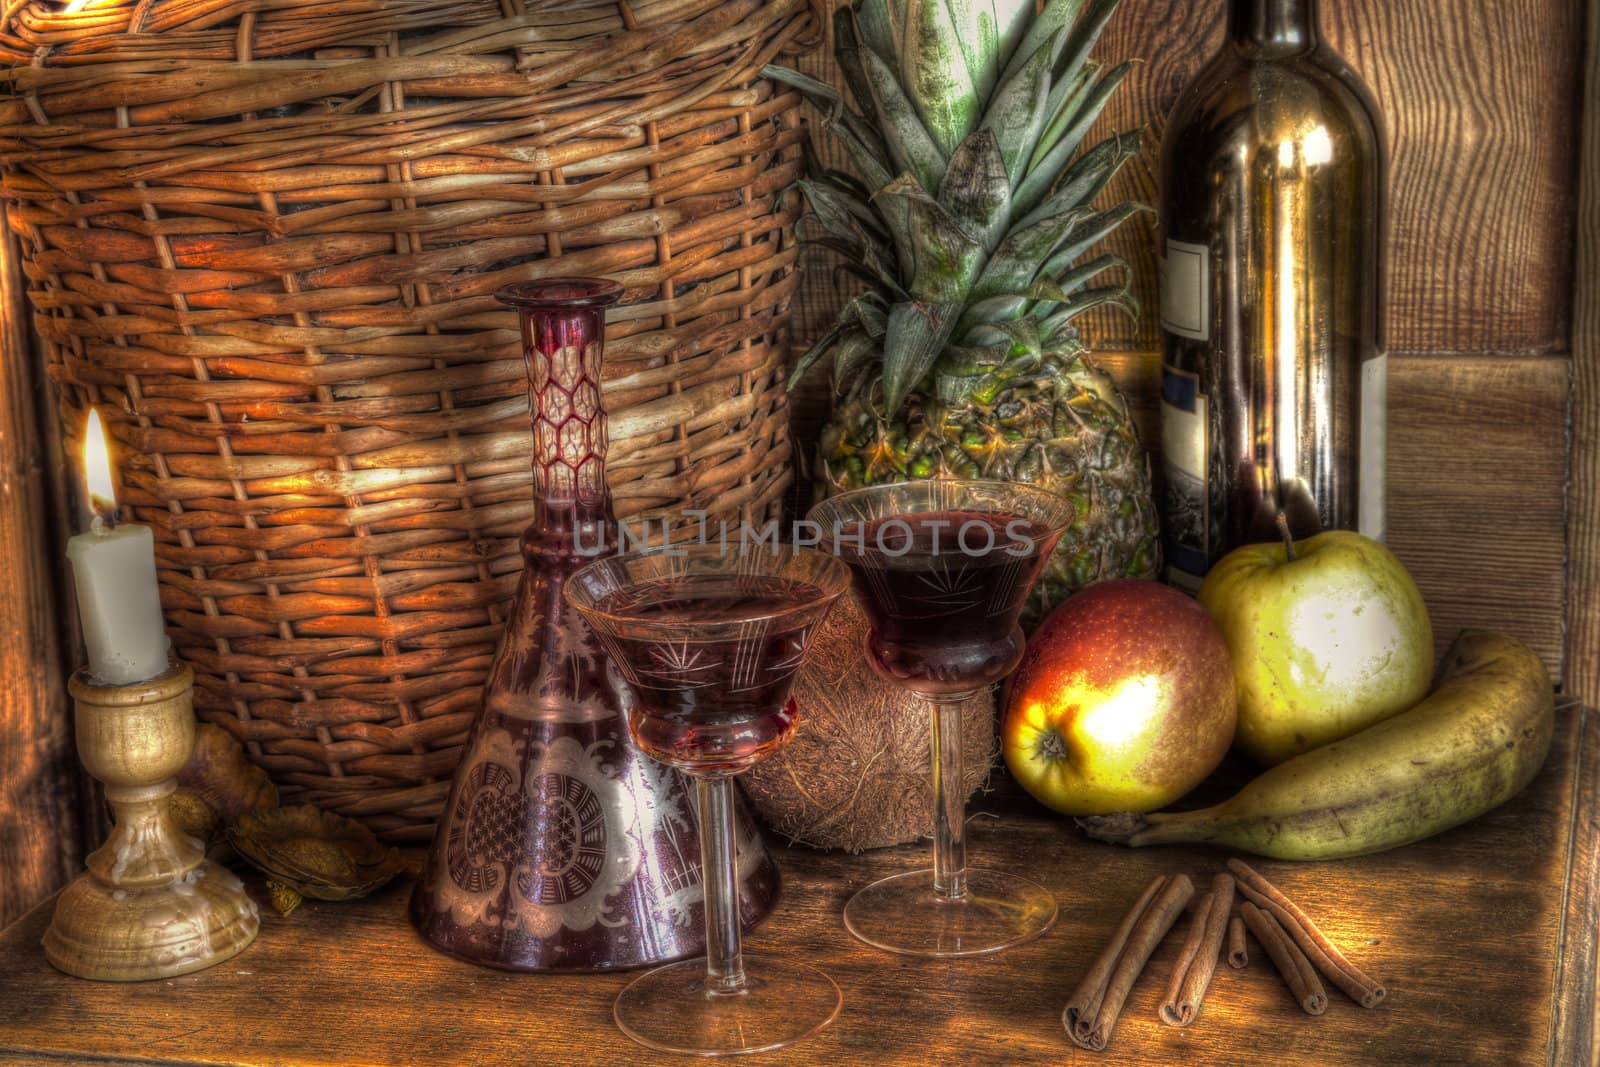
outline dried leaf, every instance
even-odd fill
[[[209,842],[221,827],[221,819],[217,812],[198,796],[190,792],[180,791],[172,795],[168,801],[168,812],[181,831],[204,842]]]
[[[179,794],[192,795],[212,810],[223,821],[232,822],[242,815],[277,808],[279,801],[277,790],[264,770],[249,762],[241,743],[226,730],[212,723],[200,723],[196,729],[194,749],[187,764],[178,774]]]

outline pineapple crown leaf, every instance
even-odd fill
[[[815,180],[827,182],[834,188],[851,196],[864,205],[869,204],[874,190],[849,173],[841,170],[824,168],[820,163],[805,171]],[[881,227],[882,221],[878,218],[877,222]]]
[[[1058,310],[1039,321],[1039,329],[1047,342],[1052,341],[1066,329],[1071,329],[1072,320],[1087,311],[1100,306],[1110,306],[1119,308],[1133,318],[1137,319],[1139,308],[1137,298],[1126,286],[1111,286],[1087,290],[1072,299]],[[1032,319],[1020,321],[1037,321]]]
[[[938,200],[962,226],[965,232],[982,246],[986,254],[992,253],[1004,234],[1010,218],[1010,188],[999,142],[992,129],[980,128],[968,136],[953,154],[938,193]]]
[[[1030,170],[1038,169],[1049,152],[1061,138],[1068,125],[1076,119],[1100,69],[1100,64],[1090,60],[1072,81],[1054,82],[1046,107],[1049,120],[1036,140],[1026,166]]]
[[[1039,47],[1059,30],[1071,27],[1075,24],[1084,5],[1084,0],[1049,0],[1042,11],[1030,21],[1017,46],[1012,52],[1000,77],[1002,82],[1013,77],[1021,66]]]
[[[1036,302],[1030,305],[1027,312],[1031,317],[1042,318],[1055,311],[1058,304],[1067,304],[1073,295],[1085,288],[1090,281],[1108,270],[1119,269],[1123,272],[1123,289],[1131,292],[1132,269],[1130,264],[1120,256],[1105,254],[1089,262],[1075,267],[1054,280],[1053,286],[1064,296],[1036,297]]]
[[[1012,343],[1008,337],[994,342],[980,345],[953,344],[947,347],[938,364],[938,374],[947,377],[975,377],[985,375],[994,368],[1005,364],[1012,355]]]
[[[894,18],[890,10],[888,0],[857,0],[851,9],[860,32],[859,37],[861,45],[881,56],[893,56],[895,52],[895,41]],[[862,107],[868,106],[863,102]]]
[[[1043,201],[1080,146],[1083,138],[1131,69],[1133,64],[1124,62],[1098,81],[1076,109],[1077,117],[1063,129],[1057,140],[1046,149],[1047,141],[1041,140],[1038,151],[1043,154],[1017,188],[1013,200],[1017,210],[1026,214]]]
[[[1127,220],[1138,214],[1155,214],[1154,209],[1139,202],[1125,202],[1104,212],[1093,215],[1080,223],[1069,232],[1062,243],[1044,262],[1042,274],[1058,277],[1069,269],[1084,252],[1119,228]]]
[[[857,32],[858,17],[856,9],[849,6],[842,6],[835,9],[833,17],[834,53],[846,85],[857,106],[861,108],[866,122],[875,126],[878,118],[872,107],[870,90],[867,83],[862,58],[862,45]]]
[[[1127,62],[1105,72],[1090,57],[1120,0],[1047,0],[1036,14],[1033,0],[858,0],[834,13],[835,51],[854,109],[840,91],[792,71],[766,70],[816,103],[862,181],[825,169],[809,154],[802,188],[811,206],[805,218],[821,231],[811,242],[840,254],[840,269],[864,280],[874,298],[851,306],[801,360],[791,382],[832,352],[835,390],[882,400],[895,411],[925,382],[944,392],[941,380],[979,374],[993,383],[1011,379],[1051,345],[1055,351],[1078,344],[1071,320],[1090,308],[1108,304],[1137,310],[1126,284],[1088,288],[1106,271],[1128,271],[1126,262],[1108,255],[1080,265],[1076,259],[1143,208],[1131,203],[1098,212],[1089,206],[1140,147],[1138,132],[1117,134],[1082,152],[1082,142],[1132,68]]]
[[[1056,81],[1075,81],[1122,0],[1091,0],[1086,10],[1082,10],[1082,3],[1072,5],[1081,11],[1081,16],[1072,21],[1072,33],[1063,50],[1055,71]]]
[[[1125,163],[1139,154],[1142,146],[1142,135],[1136,131],[1116,134],[1088,150],[1061,175],[1055,191],[1049,198],[1015,222],[1013,226],[1028,226],[1044,218],[1092,201],[1108,184]]]
[[[989,99],[994,89],[999,70],[994,58],[998,53],[1000,38],[996,15],[989,0],[946,0],[952,21],[958,29],[957,41],[977,99],[981,101]]]
[[[957,25],[949,0],[900,0],[899,79],[933,143],[944,157],[949,156],[979,120],[982,104],[963,48],[982,46],[974,27]],[[930,181],[924,176],[925,188],[937,188],[937,177]],[[973,33],[976,40],[963,41],[963,33]],[[970,11],[974,5],[966,4],[962,7]]]
[[[796,388],[806,373],[830,350],[834,348],[845,331],[842,314],[840,318],[793,364],[786,386],[791,390]]]
[[[891,179],[890,167],[885,162],[889,152],[872,125],[845,105],[842,95],[833,87],[792,69],[769,64],[762,68],[762,76],[798,90],[822,111],[824,125],[843,145],[853,164],[867,183],[876,189]]]
[[[861,378],[857,373],[863,364],[874,359],[882,344],[882,334],[875,338],[868,335],[858,334],[841,342],[833,349],[833,388],[839,393],[852,381]]]
[[[990,86],[1004,79],[1006,69],[1036,17],[1035,0],[990,0],[990,8],[996,25],[997,41],[992,64],[996,72]]]
[[[870,50],[864,54],[864,71],[889,155],[897,171],[913,173],[924,188],[936,188],[947,164],[946,157],[919,118],[909,98],[886,61]]]
[[[914,299],[929,302],[961,302],[983,262],[983,247],[945,207],[929,195],[913,177],[904,175],[879,191],[874,200],[897,199],[906,206],[908,225],[906,237],[913,250],[914,264],[911,282],[906,288]]]
[[[838,258],[836,272],[856,277],[873,289],[886,291],[900,298],[908,296],[901,287],[891,265],[884,263],[875,246],[862,244],[850,238],[831,234],[808,237],[806,246],[825,249],[834,252]]]
[[[864,242],[877,238],[880,242],[889,236],[882,223],[880,216],[872,210],[867,200],[861,198],[853,191],[820,177],[812,179],[801,178],[796,184],[805,194],[809,209],[803,217],[814,219],[830,233]]]
[[[1049,71],[1056,50],[1065,39],[1064,27],[1040,45],[1014,76],[1003,84],[984,115],[983,126],[996,132],[1010,187],[1014,187],[1021,180],[1036,142],[1045,123],[1051,90]]]
[[[1009,363],[1014,362],[1025,365],[1036,365],[1042,355],[1045,336],[1038,320],[1031,318],[1020,318],[991,324],[993,335],[1004,348],[1004,362]]]
[[[1055,250],[1089,218],[1095,214],[1087,208],[1080,208],[1010,232],[991,256],[969,293],[969,298],[976,300],[1022,291],[1039,273],[1040,264],[1046,262]]]
[[[938,302],[909,301],[895,304],[890,310],[884,344],[883,381],[887,411],[898,411],[909,392],[923,379],[946,344],[961,312],[962,304],[956,301]]]
[[[853,362],[863,354],[869,354],[882,344],[887,328],[887,313],[878,304],[881,299],[875,292],[869,291],[848,302],[842,310],[831,329],[797,360],[788,380],[787,387],[793,389],[816,362],[830,350],[834,353],[836,376],[841,363]]]
[[[953,336],[962,344],[974,343],[975,332],[992,323],[1027,315],[1036,319],[1053,311],[1056,304],[1066,302],[1059,294],[1069,297],[1101,273],[1120,266],[1126,279],[1131,277],[1131,266],[1122,257],[1105,254],[1088,263],[1076,267],[1057,278],[1041,278],[1022,292],[991,297],[969,304]]]

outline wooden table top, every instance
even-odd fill
[[[973,819],[969,848],[973,863],[1029,873],[1055,890],[1063,912],[1057,926],[1035,943],[994,956],[943,962],[890,956],[862,947],[845,933],[839,914],[849,893],[879,876],[925,863],[925,850],[913,846],[854,857],[779,848],[786,893],[772,919],[747,938],[746,949],[811,960],[834,976],[844,993],[844,1011],[833,1026],[805,1044],[762,1057],[762,1062],[970,1064],[1559,1064],[1594,1063],[1596,940],[1600,915],[1599,714],[1574,708],[1560,711],[1550,762],[1529,789],[1502,809],[1436,839],[1377,856],[1320,865],[1254,864],[1302,905],[1355,962],[1388,985],[1389,999],[1376,1010],[1362,1010],[1330,988],[1330,1007],[1320,1019],[1301,1013],[1257,946],[1244,973],[1220,967],[1199,1022],[1184,1030],[1161,1025],[1155,1012],[1186,921],[1166,939],[1134,990],[1107,1052],[1094,1054],[1069,1044],[1059,1021],[1063,1003],[1122,915],[1154,874],[1187,872],[1202,888],[1226,857],[1215,850],[1176,848],[1129,851],[1085,841],[1068,821],[1006,800],[1007,813]],[[179,979],[130,984],[81,982],[53,971],[38,946],[53,904],[46,902],[0,934],[0,1060],[132,1064],[483,1064],[656,1062],[665,1058],[629,1043],[612,1024],[611,1002],[629,975],[541,976],[500,973],[457,962],[425,948],[404,919],[408,880],[363,901],[334,904],[309,901],[287,919],[265,909],[258,942],[232,961]]]

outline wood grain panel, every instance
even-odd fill
[[[1571,104],[1579,88],[1583,0],[1451,0],[1342,0],[1322,5],[1326,35],[1372,87],[1388,131],[1391,161],[1387,296],[1389,346],[1392,350],[1509,353],[1563,351],[1567,345],[1569,300],[1562,280],[1570,276],[1575,117]],[[1100,46],[1100,55],[1111,62],[1134,56],[1144,59],[1114,100],[1098,131],[1145,128],[1146,153],[1127,168],[1105,197],[1155,202],[1158,146],[1177,95],[1221,43],[1222,0],[1163,0],[1123,4]],[[1091,324],[1102,346],[1159,348],[1154,267],[1148,231],[1133,227],[1112,239],[1117,251],[1138,265],[1137,290],[1146,313],[1136,329],[1112,313],[1097,314]]]
[[[1594,972],[1569,968],[1555,958],[1575,919],[1564,903],[1578,848],[1596,801],[1582,712],[1560,711],[1550,761],[1528,790],[1501,809],[1437,838],[1379,855],[1326,864],[1260,863],[1259,868],[1315,917],[1328,935],[1390,990],[1382,1007],[1365,1012],[1335,992],[1325,1016],[1304,1016],[1262,958],[1242,972],[1219,968],[1200,1019],[1186,1030],[1159,1024],[1155,1012],[1183,932],[1169,934],[1131,994],[1108,1051],[1092,1055],[1068,1044],[1060,1022],[1061,1006],[1132,901],[1155,874],[1184,872],[1204,886],[1227,854],[1188,846],[1129,851],[1086,841],[1066,820],[1005,792],[985,798],[998,817],[972,819],[969,841],[974,862],[1031,875],[1054,892],[1062,911],[1058,926],[1033,943],[989,957],[929,962],[872,951],[849,937],[839,919],[844,900],[868,881],[926,863],[925,849],[913,846],[853,856],[777,848],[786,883],[782,905],[747,941],[748,950],[816,963],[838,981],[845,1003],[837,1023],[807,1042],[759,1058],[763,1064],[1262,1065],[1297,1067],[1572,1064],[1569,1045],[1552,1044],[1556,1002],[1580,1004],[1593,995]],[[0,937],[1,1060],[131,1064],[665,1063],[626,1040],[611,1019],[612,1000],[633,975],[522,976],[477,968],[434,953],[418,940],[404,918],[409,884],[397,884],[364,901],[306,903],[287,920],[265,910],[258,941],[232,962],[176,980],[122,985],[77,981],[53,972],[36,946],[49,909],[45,905]]]
[[[1583,800],[1600,794],[1600,714],[1588,713],[1577,741],[1576,771],[1572,781],[1572,802],[1569,808],[1570,858],[1562,936],[1556,952],[1557,970],[1550,1063],[1600,1065],[1600,1020],[1594,975],[1600,967],[1600,811]]]
[[[1570,362],[1562,358],[1460,358],[1423,356],[1391,359],[1391,380],[1388,544],[1412,572],[1428,601],[1440,650],[1464,627],[1490,627],[1518,636],[1538,652],[1560,680],[1563,648],[1561,612],[1565,589],[1564,507]]]
[[[1587,66],[1582,117],[1582,155],[1580,199],[1577,221],[1577,260],[1574,287],[1573,371],[1574,379],[1571,490],[1568,506],[1568,546],[1570,575],[1567,599],[1567,689],[1590,703],[1600,703],[1600,0],[1591,0],[1589,9]]]
[[[0,926],[67,881],[78,865],[77,764],[70,738],[70,719],[59,647],[55,560],[62,546],[49,536],[49,437],[42,432],[41,417],[46,407],[24,324],[15,243],[8,231],[0,229],[0,424]]]

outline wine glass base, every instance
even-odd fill
[[[955,957],[983,955],[1019,945],[1042,935],[1056,921],[1057,905],[1047,889],[1028,880],[998,871],[967,869],[968,893],[962,900],[948,901],[935,896],[932,869],[923,869],[882,879],[860,890],[846,904],[843,921],[851,934],[868,945],[890,952],[916,956]]]
[[[746,954],[747,987],[737,994],[709,994],[704,957],[660,967],[643,974],[623,990],[614,1005],[614,1016],[621,1030],[638,1043],[660,1051],[710,1057],[738,1055],[772,1050],[798,1042],[822,1030],[838,1016],[841,1005],[840,990],[826,974],[810,966],[773,957]]]

